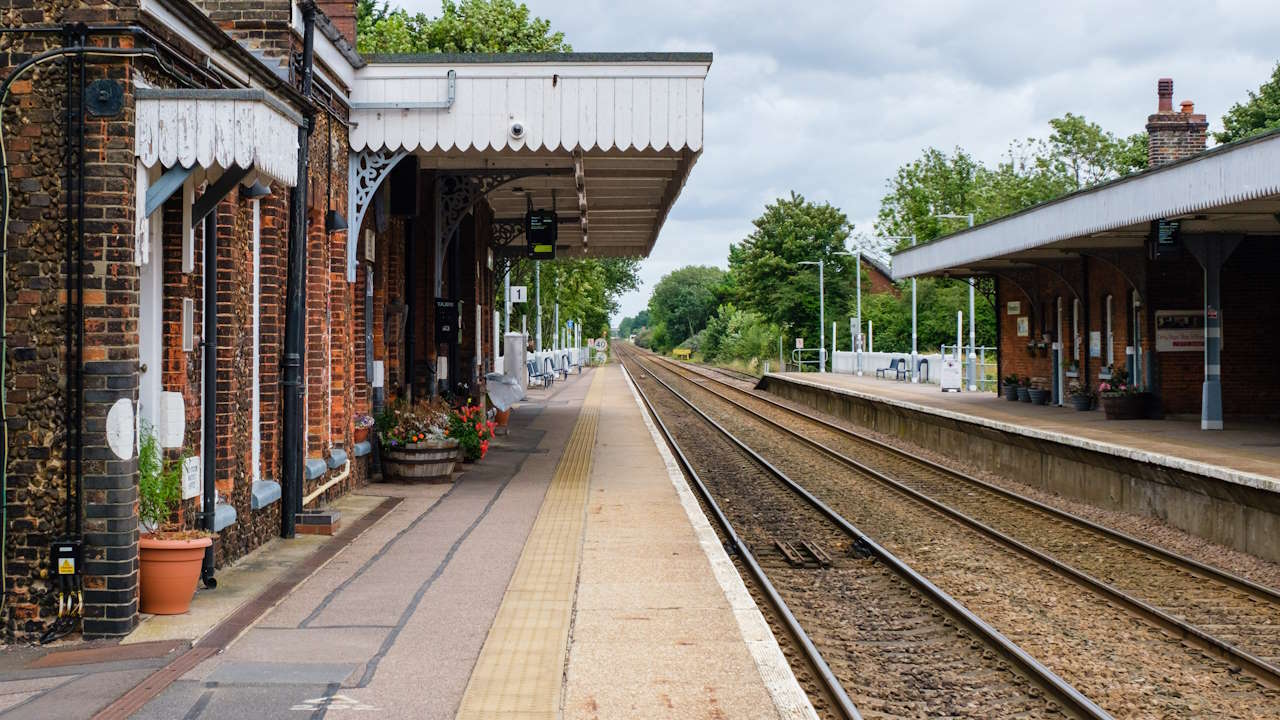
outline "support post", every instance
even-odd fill
[[[540,295],[540,261],[535,260],[535,303],[536,307],[535,324],[535,331],[536,335],[535,346],[535,353],[542,353],[542,311]]]
[[[969,327],[969,341],[967,381],[968,390],[972,392],[977,390],[976,373],[976,363],[977,359],[976,350],[975,296],[975,290],[976,278],[970,277],[968,283]]]
[[[856,321],[857,329],[851,333],[851,347],[856,353],[856,374],[860,377],[863,373],[863,365],[862,350],[858,342],[858,336],[861,332],[862,326],[861,303],[861,249],[856,253],[856,280],[855,284],[856,290]]]
[[[819,276],[820,304],[820,334],[819,357],[819,372],[825,372],[826,367],[825,322],[825,304],[824,281],[824,259],[818,261]]]
[[[1204,273],[1204,377],[1202,388],[1201,430],[1222,430],[1224,426],[1221,379],[1221,267],[1238,245],[1242,238],[1238,236],[1201,236],[1184,238],[1185,244],[1202,266]]]

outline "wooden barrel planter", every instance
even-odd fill
[[[1121,395],[1102,395],[1101,402],[1106,419],[1142,419],[1145,415],[1147,400],[1141,392]]]
[[[427,441],[391,448],[383,448],[382,457],[383,476],[385,481],[409,483],[419,482],[436,483],[444,483],[451,482],[451,475],[459,455],[459,442],[452,438],[439,441]]]

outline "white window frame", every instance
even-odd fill
[[[1078,297],[1073,302],[1072,326],[1073,348],[1072,358],[1078,363],[1082,362],[1081,354],[1082,346],[1082,338],[1080,329],[1082,312],[1082,303]]]

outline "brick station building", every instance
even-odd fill
[[[1221,429],[1225,419],[1275,420],[1280,417],[1280,382],[1273,368],[1280,353],[1280,289],[1275,282],[1280,264],[1280,133],[1274,132],[1206,150],[1207,119],[1187,100],[1174,110],[1172,79],[1158,81],[1156,112],[1148,118],[1149,170],[1050,201],[895,255],[893,269],[896,279],[926,275],[957,277],[984,275],[995,278],[1000,374],[1030,377],[1053,391],[1053,402],[1061,405],[1072,380],[1096,390],[1100,382],[1122,380],[1152,394],[1151,415],[1199,418],[1203,429]]]
[[[527,208],[556,209],[560,224],[558,252],[590,256],[647,254],[702,147],[702,84],[711,61],[708,54],[583,54],[361,58],[355,51],[354,3],[275,0],[119,0],[90,4],[0,0],[0,64],[7,79],[3,106],[5,286],[4,622],[7,638],[36,639],[57,616],[57,586],[50,565],[50,543],[67,537],[84,541],[82,629],[86,637],[123,636],[137,624],[137,429],[150,426],[170,457],[188,456],[184,522],[219,533],[205,576],[277,535],[292,537],[302,516],[370,479],[372,447],[354,442],[353,417],[387,401],[455,389],[482,396],[484,375],[495,368],[494,290],[508,261],[524,254],[523,219]]]

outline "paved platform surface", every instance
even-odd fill
[[[256,622],[220,654],[198,663],[136,714],[137,718],[320,717],[352,711],[379,718],[524,717],[640,718],[803,717],[807,705],[769,632],[716,541],[700,537],[617,365],[536,390],[513,414],[511,431],[452,485],[372,485],[361,494],[398,496],[403,500]],[[126,687],[163,660],[153,660],[114,681]],[[27,687],[10,687],[16,705]],[[754,611],[757,625],[742,624]],[[738,581],[737,595],[725,582]]]
[[[1168,464],[1217,478],[1280,492],[1280,424],[1229,422],[1223,431],[1202,431],[1197,420],[1106,420],[1101,410],[1079,412],[1069,407],[1039,406],[1005,400],[990,393],[944,393],[935,385],[905,383],[862,376],[828,373],[779,373],[782,377],[939,414],[951,413],[1004,430],[1026,434],[1039,434],[1046,438],[1130,456],[1137,452],[1142,459],[1159,464]]]

